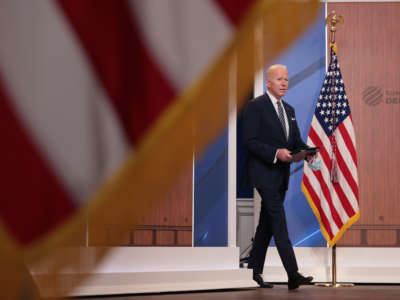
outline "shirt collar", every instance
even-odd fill
[[[270,98],[272,102],[275,107],[277,106],[278,99],[277,99],[267,90],[266,92],[269,97]]]

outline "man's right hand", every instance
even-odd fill
[[[277,156],[277,157],[280,161],[287,162],[291,162],[293,159],[292,155],[291,155],[289,150],[284,148],[282,149],[278,149]]]

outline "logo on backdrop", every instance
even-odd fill
[[[364,90],[362,94],[362,98],[365,103],[370,106],[375,106],[381,103],[383,99],[383,93],[381,88],[374,86],[370,86],[365,89]]]
[[[362,93],[362,98],[365,103],[370,106],[375,106],[379,104],[383,101],[383,99],[386,104],[400,104],[400,91],[392,90],[386,90],[385,89],[384,94],[382,89],[378,87],[374,86],[370,86],[366,88],[365,88],[363,92]]]

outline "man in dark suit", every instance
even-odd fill
[[[307,148],[306,144],[302,141],[295,116],[294,108],[281,100],[288,90],[288,71],[284,65],[272,65],[266,72],[266,80],[267,92],[249,102],[244,112],[243,121],[243,142],[248,154],[244,179],[247,186],[255,187],[262,198],[260,216],[250,255],[248,267],[253,269],[253,279],[262,287],[273,287],[270,283],[264,282],[261,276],[263,270],[267,249],[273,235],[281,259],[288,276],[288,290],[296,289],[302,284],[310,283],[313,279],[312,277],[304,277],[299,273],[296,259],[288,233],[283,203],[288,185],[290,173],[290,164],[293,159],[290,151]]]

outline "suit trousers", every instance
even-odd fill
[[[257,227],[252,249],[250,253],[248,268],[253,269],[253,273],[262,274],[268,246],[273,235],[276,246],[282,262],[285,269],[288,274],[298,271],[298,268],[296,259],[290,239],[289,239],[285,213],[283,205],[286,191],[282,190],[261,189],[257,188],[257,190],[262,198],[259,222]]]

